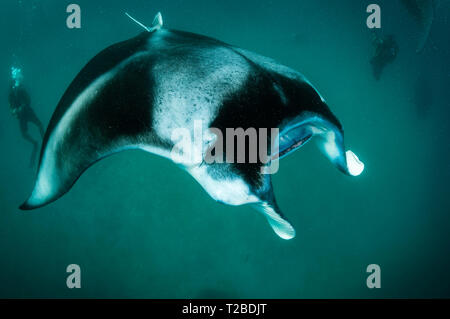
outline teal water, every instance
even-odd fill
[[[7,1],[0,3],[1,13],[0,90],[3,102],[0,111],[0,269],[0,297],[205,298],[327,298],[450,297],[450,201],[448,182],[450,178],[449,117],[450,46],[448,39],[450,3],[442,0],[433,25],[430,42],[421,54],[415,54],[418,26],[398,1],[376,1],[382,7],[382,32],[395,35],[400,49],[398,58],[386,68],[380,81],[374,81],[369,62],[372,53],[371,33],[366,26],[366,6],[374,1],[337,0],[271,1],[264,0],[226,1],[76,1],[82,9],[82,28],[71,31],[65,26],[67,1]],[[124,10],[149,24],[158,10],[163,14],[165,27],[204,34],[273,58],[301,72],[317,87],[343,125],[346,133],[346,143],[365,162],[366,170],[357,178],[346,177],[336,170],[311,142],[283,160],[273,182],[279,205],[297,230],[297,237],[289,242],[275,236],[264,218],[249,206],[233,207],[217,203],[187,174],[167,160],[140,151],[127,151],[101,161],[87,171],[68,194],[46,207],[28,213],[17,209],[32,189],[35,170],[28,167],[30,147],[21,137],[17,121],[10,115],[7,102],[9,68],[14,63],[21,65],[36,114],[47,124],[57,103],[70,82],[91,57],[110,44],[135,36],[141,30],[124,15]],[[413,101],[419,88],[415,80],[421,76],[428,81],[423,93],[431,98],[425,114],[418,111]],[[66,288],[66,266],[73,263],[81,265],[82,289]],[[366,266],[380,264],[382,289],[368,289],[366,285]]]

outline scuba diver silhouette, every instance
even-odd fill
[[[383,36],[379,36],[374,33],[373,44],[375,47],[375,53],[370,62],[372,66],[373,74],[376,80],[379,80],[382,72],[386,65],[392,63],[395,59],[398,53],[398,47],[397,43],[395,39],[392,35]]]
[[[11,67],[11,82],[9,90],[9,95],[8,97],[11,114],[18,119],[20,128],[23,138],[33,145],[30,161],[30,166],[33,166],[38,149],[38,142],[29,135],[28,128],[28,123],[32,123],[38,127],[42,139],[44,135],[44,128],[42,124],[31,107],[30,97],[29,95],[23,86],[22,82],[23,78],[20,68]]]

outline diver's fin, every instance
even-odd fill
[[[266,217],[270,225],[276,234],[281,238],[287,240],[294,238],[296,234],[295,230],[291,224],[285,218],[281,212],[277,204],[276,203],[270,204],[266,202],[254,204],[256,209],[263,213]]]
[[[152,32],[158,30],[162,27],[163,23],[163,21],[161,13],[159,12],[156,14],[152,23],[152,26],[150,27],[145,26],[145,25],[136,19],[126,12],[124,13],[133,21],[143,28],[148,32]]]

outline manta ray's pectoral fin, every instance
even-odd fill
[[[130,149],[137,149],[160,154],[158,150],[164,148],[152,131],[152,124],[150,108],[153,96],[147,91],[153,82],[148,76],[145,60],[138,60],[128,64],[125,68],[104,75],[92,83],[82,92],[77,94],[66,111],[55,113],[47,129],[46,136],[43,143],[39,165],[34,187],[30,197],[20,208],[26,210],[34,209],[45,205],[57,199],[70,190],[82,173],[95,163],[113,154]],[[69,87],[68,93],[74,94]]]
[[[143,28],[148,32],[152,32],[161,29],[163,25],[163,21],[161,13],[159,12],[156,14],[152,23],[152,26],[150,27],[145,26],[145,25],[136,19],[134,18],[129,14],[125,12],[126,15],[133,21]]]

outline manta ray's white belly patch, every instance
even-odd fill
[[[189,55],[192,60],[180,61],[173,59],[163,61],[154,66],[152,71],[155,77],[155,96],[153,118],[153,126],[158,135],[164,140],[170,140],[174,129],[185,128],[193,134],[194,121],[202,121],[203,127],[208,128],[227,94],[239,91],[242,87],[249,74],[249,65],[245,59],[231,50],[221,47],[205,50],[200,50]]]
[[[213,199],[231,205],[239,205],[258,202],[260,200],[251,193],[249,187],[242,179],[234,177],[219,179],[215,179],[208,173],[206,165],[192,167],[187,169],[190,174],[194,177]]]

